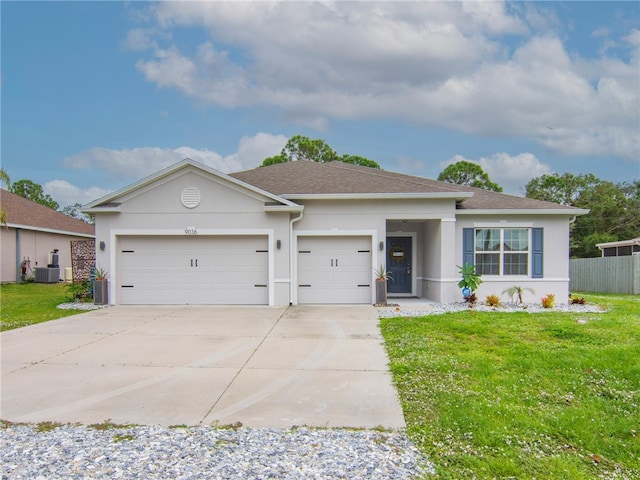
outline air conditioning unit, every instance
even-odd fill
[[[59,280],[60,272],[60,268],[54,268],[46,267],[48,268],[39,267],[35,267],[35,283],[57,283]]]

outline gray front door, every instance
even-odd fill
[[[412,276],[411,272],[412,264],[412,237],[387,237],[387,255],[386,268],[392,277],[387,283],[387,291],[391,294],[412,294]]]

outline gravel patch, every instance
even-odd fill
[[[487,305],[477,304],[471,309],[467,303],[461,302],[460,303],[444,304],[407,305],[403,307],[402,305],[383,307],[378,307],[378,314],[380,318],[403,317],[413,317],[433,315],[437,315],[468,310],[488,312],[496,312],[509,313],[513,312],[542,313],[556,312],[573,313],[602,313],[607,310],[598,305],[589,305],[571,304],[559,305],[552,308],[545,308],[540,304],[526,304],[524,307],[510,303],[501,304],[499,307],[492,307]]]
[[[275,429],[192,427],[171,428],[152,426],[136,426],[103,430],[77,425],[63,425],[48,431],[39,431],[35,425],[8,425],[2,432],[0,460],[3,479],[244,479],[410,479],[433,470],[433,466],[424,460],[403,433],[398,432],[361,430],[293,428],[289,430]]]
[[[75,302],[73,303],[64,303],[57,306],[58,309],[71,310],[75,310],[88,311],[100,309],[108,307],[110,305],[96,305],[92,303],[84,302]]]

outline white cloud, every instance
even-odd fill
[[[551,173],[550,167],[539,160],[534,154],[526,152],[515,155],[511,155],[504,152],[499,152],[486,157],[482,157],[476,160],[466,158],[461,155],[456,155],[450,159],[441,163],[441,169],[445,168],[449,165],[463,160],[475,163],[481,166],[488,175],[491,180],[499,185],[503,188],[504,193],[516,195],[523,195],[525,185],[532,179],[541,175]]]
[[[259,133],[251,137],[245,136],[240,141],[237,151],[225,156],[207,149],[197,149],[187,146],[175,148],[143,147],[118,150],[99,147],[95,147],[75,154],[65,158],[62,163],[64,167],[75,169],[95,170],[104,173],[110,178],[121,180],[137,180],[165,168],[186,158],[192,159],[224,173],[257,167],[266,158],[279,153],[288,140],[286,136],[263,133]]]
[[[617,156],[637,161],[640,89],[637,47],[640,42],[640,32],[634,28],[624,40],[632,49],[629,62],[607,56],[587,60],[566,50],[558,18],[551,8],[496,2],[329,2],[246,2],[161,2],[150,8],[160,33],[153,39],[148,37],[149,30],[131,32],[130,44],[149,48],[136,65],[141,74],[160,88],[173,88],[201,101],[226,107],[267,106],[282,110],[287,118],[317,129],[327,130],[331,119],[395,118],[423,125],[445,127],[475,135],[523,136],[561,154]],[[170,34],[176,27],[206,29],[209,39],[194,47],[175,43]],[[520,35],[519,47],[512,50],[502,40],[504,35]]]
[[[80,152],[65,158],[62,163],[67,168],[97,173],[101,176],[104,184],[121,185],[125,182],[133,182],[152,174],[184,159],[189,158],[222,172],[226,173],[254,168],[260,165],[263,160],[280,152],[289,139],[283,135],[274,135],[260,132],[253,136],[246,136],[241,138],[236,152],[224,156],[208,149],[198,149],[186,146],[174,148],[143,147],[120,150],[96,147]],[[84,204],[108,194],[109,190],[96,187],[81,189],[63,180],[54,180],[44,185],[45,192],[49,194],[62,206],[78,203]]]
[[[88,203],[93,200],[100,198],[108,194],[110,190],[103,189],[95,186],[83,189],[72,184],[64,180],[53,180],[43,184],[43,191],[50,196],[59,204],[61,208],[79,203],[83,205]]]

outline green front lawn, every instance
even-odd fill
[[[390,358],[392,375],[400,397],[410,437],[436,468],[436,473],[425,478],[457,479],[464,478],[491,479],[556,479],[640,479],[640,296],[579,294],[592,303],[604,304],[610,309],[607,313],[507,313],[466,311],[452,314],[414,318],[381,319],[381,326]]]
[[[72,301],[68,285],[60,283],[56,284],[28,283],[20,284],[0,284],[0,331],[5,331],[72,315],[83,312],[72,310],[62,310],[56,308],[59,304]]]

